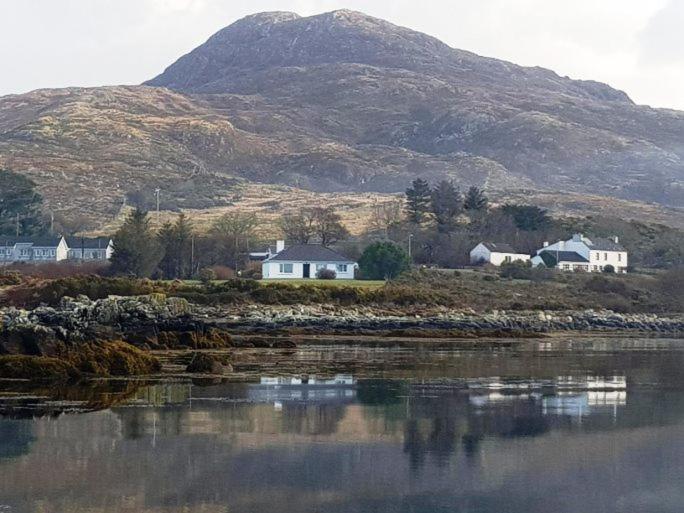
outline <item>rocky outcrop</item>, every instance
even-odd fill
[[[10,308],[0,311],[2,322],[0,333],[0,354],[19,354],[41,356],[54,356],[60,347],[95,341],[122,340],[143,348],[164,348],[187,347],[195,349],[229,347],[232,342],[228,334],[214,328],[193,313],[190,304],[182,298],[168,298],[162,294],[152,294],[147,296],[125,297],[114,296],[94,301],[84,296],[76,298],[64,297],[57,307],[39,307],[29,311]]]

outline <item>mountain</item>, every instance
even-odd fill
[[[32,176],[54,209],[91,208],[105,216],[116,212],[125,196],[131,198],[154,187],[162,187],[169,207],[206,208],[230,203],[236,183],[243,181],[291,185],[316,191],[399,192],[417,175],[433,181],[447,177],[466,185],[484,185],[495,194],[507,191],[545,194],[555,191],[572,193],[574,200],[582,193],[684,207],[684,113],[635,105],[626,94],[598,82],[571,80],[541,68],[528,68],[454,49],[432,37],[353,11],[344,10],[308,17],[281,12],[252,15],[225,28],[142,86],[38,91],[0,98],[0,165]]]

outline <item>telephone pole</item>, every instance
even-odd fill
[[[156,210],[157,224],[159,227],[160,223],[160,195],[161,189],[157,187],[155,190],[156,200]]]

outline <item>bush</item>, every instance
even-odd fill
[[[319,270],[318,270],[316,274],[317,279],[328,280],[332,280],[336,279],[337,275],[336,271],[331,269],[323,268]]]
[[[213,271],[215,276],[214,280],[226,280],[231,279],[235,277],[235,271],[231,268],[226,266],[220,265],[215,265],[209,268],[209,269]]]
[[[376,242],[365,249],[359,261],[359,265],[364,279],[372,279],[376,280],[387,279],[392,279],[397,277],[409,269],[409,259],[406,253],[402,248],[391,242]]]
[[[502,278],[523,279],[528,280],[532,278],[532,269],[531,262],[515,261],[513,262],[507,262],[501,265],[499,272],[499,276]]]
[[[204,268],[199,271],[198,277],[201,282],[205,285],[209,285],[213,281],[217,279],[217,275],[213,268]]]
[[[75,297],[83,294],[93,300],[105,298],[111,295],[127,296],[146,295],[153,293],[167,291],[163,285],[146,279],[122,278],[106,278],[98,276],[78,276],[48,281],[34,281],[20,285],[8,290],[5,295],[7,302],[14,306],[32,308],[44,303],[53,306],[57,305],[63,296]]]
[[[606,277],[598,275],[595,275],[588,279],[584,285],[584,289],[589,291],[601,293],[610,293],[619,295],[625,297],[630,297],[630,291],[624,282],[614,279],[610,279]]]
[[[22,281],[22,277],[20,273],[16,271],[0,271],[0,286],[11,286],[20,284]]]
[[[605,266],[604,265],[602,273],[615,273],[615,267],[609,264]]]

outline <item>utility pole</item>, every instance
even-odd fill
[[[157,187],[155,190],[156,200],[156,210],[157,224],[159,227],[160,223],[160,195],[161,189]]]
[[[408,257],[411,264],[412,262],[412,239],[414,235],[413,234],[409,234],[408,239]]]
[[[51,217],[50,226],[50,231],[54,236],[54,213],[52,210],[50,213]]]
[[[17,213],[16,218],[16,236],[19,237],[20,235],[20,217],[19,213]]]
[[[191,236],[191,253],[190,278],[194,277],[195,273],[194,266],[194,262],[195,242],[195,237],[193,233]]]

